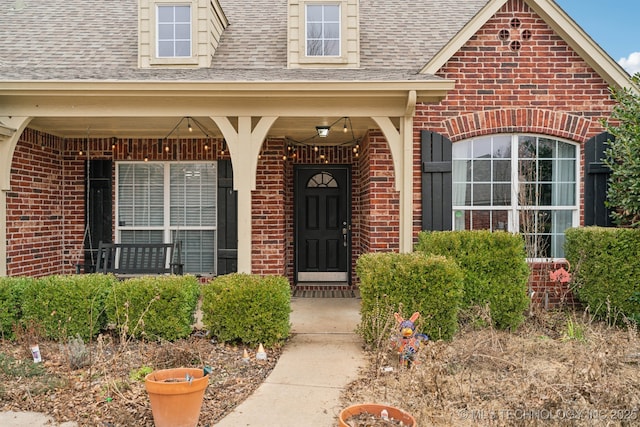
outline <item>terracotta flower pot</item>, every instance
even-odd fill
[[[197,426],[201,409],[204,393],[209,382],[209,375],[204,375],[203,369],[191,368],[178,368],[154,371],[145,377],[145,386],[150,400],[155,427],[193,427]],[[190,382],[186,380],[187,374],[193,378]]]
[[[404,426],[414,427],[418,426],[413,416],[402,410],[392,406],[380,404],[357,404],[348,407],[342,410],[339,416],[339,425],[342,427],[349,427],[348,420],[352,417],[364,413],[380,417],[383,410],[387,410],[388,417],[402,422]]]

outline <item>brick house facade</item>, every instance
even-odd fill
[[[255,58],[257,77],[236,77],[246,71],[240,52],[229,77],[212,77],[217,85],[175,95],[182,88],[167,90],[167,106],[134,86],[100,88],[100,78],[78,77],[95,85],[90,95],[107,103],[109,90],[116,92],[111,122],[93,125],[91,121],[108,115],[89,101],[86,113],[72,112],[74,99],[63,101],[62,113],[52,112],[61,93],[52,95],[44,90],[23,102],[20,98],[23,88],[15,76],[21,68],[0,70],[2,136],[0,153],[10,171],[2,183],[4,228],[1,274],[10,276],[73,273],[83,260],[87,243],[87,160],[112,160],[112,238],[118,241],[118,163],[209,162],[231,161],[234,171],[234,189],[238,196],[238,271],[283,275],[300,286],[342,287],[357,286],[354,266],[359,255],[373,251],[410,251],[417,233],[424,228],[421,153],[421,131],[435,132],[454,144],[492,135],[537,135],[571,143],[577,148],[577,225],[584,225],[584,143],[603,132],[600,120],[609,116],[614,105],[608,87],[631,85],[627,75],[550,0],[477,0],[454,7],[451,18],[463,19],[444,32],[444,40],[425,43],[425,54],[411,67],[399,62],[397,68],[423,67],[422,72],[385,70],[387,58],[370,53],[370,13],[377,8],[363,0],[359,1],[359,16],[344,12],[350,35],[359,30],[362,75],[340,67],[359,69],[352,59],[342,64],[291,64],[273,67],[270,56]],[[299,281],[298,225],[296,173],[300,165],[347,165],[350,178],[348,240],[348,279],[327,283],[321,280]],[[338,133],[349,118],[361,118],[350,130],[358,135],[347,144],[327,143],[319,147],[305,142],[304,131],[296,123],[335,123],[332,132]],[[532,288],[547,302],[556,303],[566,295],[546,279],[545,271],[563,260],[551,257],[547,262],[533,261]],[[211,69],[215,69],[217,61],[231,61],[229,53],[243,42],[236,28],[229,27],[222,32]],[[193,67],[194,77],[185,77],[190,70],[168,67],[149,79],[161,91],[164,78],[192,80],[195,87],[208,79],[198,72],[202,64]],[[186,132],[166,133],[175,124],[191,116],[211,119],[205,123],[211,134],[192,136]],[[237,1],[219,1],[230,22],[246,27],[249,22]],[[151,131],[157,120],[145,127],[149,136],[130,131],[130,116],[140,123],[155,115],[163,117],[166,128]],[[87,116],[72,132],[47,117],[74,119]],[[229,114],[223,113],[225,107],[198,103],[207,96],[228,104]],[[65,82],[65,75],[43,79],[33,75],[32,83]],[[45,112],[39,122],[38,107],[29,107],[41,95]],[[388,1],[403,17],[412,7]],[[273,13],[287,14],[301,2],[292,2]],[[265,49],[278,42],[288,44],[283,34],[267,42]],[[444,19],[451,5],[445,1],[439,16]],[[132,73],[131,82],[138,82],[146,75]],[[255,10],[272,5],[258,0]],[[400,38],[398,52],[403,50],[406,41]],[[138,106],[134,94],[144,100]],[[227,17],[218,16],[223,25]]]

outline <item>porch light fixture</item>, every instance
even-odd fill
[[[324,138],[328,136],[329,134],[330,126],[316,126],[317,134],[320,137]]]
[[[328,125],[321,125],[315,126],[316,131],[313,135],[301,140],[295,140],[286,136],[287,143],[286,150],[282,157],[283,160],[294,160],[298,157],[305,156],[306,151],[301,151],[296,154],[296,147],[308,147],[313,156],[322,163],[328,163],[329,160],[325,154],[321,152],[316,138],[327,138],[332,127],[337,126],[342,122],[342,131],[345,135],[350,133],[351,138],[347,140],[343,137],[338,137],[334,138],[342,141],[332,141],[325,145],[340,147],[348,147],[352,148],[354,158],[358,158],[360,149],[359,141],[355,136],[352,124],[350,117],[345,116],[339,118]],[[326,144],[320,144],[321,147]]]

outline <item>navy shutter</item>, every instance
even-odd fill
[[[422,203],[422,229],[430,231],[452,230],[452,144],[449,139],[435,132],[423,130],[421,134]]]
[[[605,205],[608,188],[608,181],[610,174],[610,169],[603,163],[604,151],[607,146],[607,142],[614,139],[613,135],[604,132],[588,140],[585,144],[584,148],[585,152],[584,191],[584,216],[585,226],[592,226],[590,225],[609,227],[613,226],[609,209]]]

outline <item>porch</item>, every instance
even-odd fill
[[[410,251],[419,224],[414,223],[413,159],[414,155],[413,116],[418,94],[409,87],[399,90],[395,84],[378,84],[348,89],[343,85],[330,92],[319,88],[302,90],[298,82],[270,93],[222,90],[203,92],[200,84],[178,95],[164,88],[165,99],[150,91],[155,85],[150,82],[148,90],[123,91],[116,97],[78,83],[74,89],[49,88],[14,96],[11,118],[4,121],[0,150],[3,165],[0,185],[0,272],[4,275],[39,275],[73,273],[77,264],[90,264],[100,241],[171,241],[179,235],[182,240],[192,231],[211,235],[207,248],[213,258],[190,269],[192,273],[210,276],[236,271],[249,273],[286,275],[292,282],[317,281],[318,277],[298,277],[300,255],[297,251],[296,170],[302,166],[320,171],[333,167],[347,167],[346,215],[340,219],[340,245],[346,247],[343,275],[333,280],[350,285],[355,261],[360,254],[370,250]],[[172,165],[197,164],[213,164],[215,201],[206,206],[209,217],[198,224],[189,224],[188,201],[170,198],[171,181],[164,182],[166,228],[155,234],[155,224],[128,216],[127,209],[140,205],[139,200],[124,200],[140,189],[134,181],[126,185],[124,168],[166,167],[170,177]],[[417,83],[421,101],[439,100],[453,83],[441,80]],[[223,113],[219,107],[205,109],[195,90],[212,102],[228,102]],[[177,224],[171,223],[174,207],[185,214]],[[318,137],[317,126],[330,128],[328,137]],[[144,207],[152,213],[156,206],[150,202]],[[189,256],[185,256],[185,272],[189,272]],[[29,103],[39,97],[37,107]],[[188,252],[189,241],[182,244]]]

